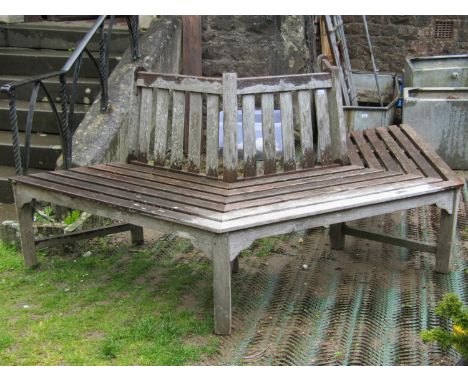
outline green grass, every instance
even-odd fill
[[[17,250],[0,242],[0,365],[175,365],[192,364],[215,352],[219,341],[213,334],[211,284],[211,266],[208,261],[191,253],[191,245],[187,241],[168,236],[149,246],[133,248],[125,244],[116,244],[106,239],[97,240],[78,253],[64,256],[39,253],[40,268],[35,270],[26,269]],[[79,255],[89,250],[94,254],[90,258]]]

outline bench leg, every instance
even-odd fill
[[[143,228],[144,227],[133,225],[130,231],[131,235],[131,240],[132,244],[136,245],[140,245],[144,243],[144,239]]]
[[[33,209],[31,203],[27,203],[19,207],[17,204],[16,208],[18,221],[19,225],[20,237],[22,251],[24,258],[25,265],[29,267],[35,267],[38,263],[36,253],[34,237],[33,222]]]
[[[331,224],[329,228],[330,242],[331,248],[337,250],[341,250],[344,248],[345,242],[345,223],[339,223],[335,224]]]
[[[239,272],[239,256],[238,256],[232,261],[231,262],[231,272],[234,274]]]
[[[453,213],[449,214],[445,209],[441,209],[441,213],[439,235],[437,246],[435,271],[441,273],[447,273],[450,271],[451,259],[453,253],[456,236],[457,217],[459,198],[459,190],[454,194],[453,207]]]
[[[214,240],[212,250],[213,272],[214,317],[215,333],[221,335],[229,335],[231,332],[231,267],[229,249],[229,239],[228,235],[221,235]]]

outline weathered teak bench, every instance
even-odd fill
[[[233,73],[225,73],[222,78],[206,78],[138,72],[136,78],[138,97],[129,125],[129,162],[97,165],[90,167],[13,177],[23,255],[28,266],[36,265],[36,248],[92,235],[88,232],[63,239],[55,238],[48,242],[34,241],[31,218],[34,200],[49,202],[126,222],[127,226],[110,226],[104,234],[130,228],[134,241],[141,241],[144,227],[175,233],[190,240],[213,260],[215,333],[228,335],[231,330],[231,270],[236,267],[238,254],[258,238],[330,224],[331,244],[334,249],[343,249],[345,234],[361,236],[436,254],[436,271],[448,272],[455,230],[458,195],[462,182],[416,134],[409,126],[372,129],[347,135],[344,126],[339,81],[336,72],[327,73],[257,78],[239,78]],[[347,221],[435,203],[442,209],[439,241],[437,245],[417,242],[376,233],[359,231],[344,225]],[[262,143],[261,158],[256,146],[255,108],[262,111]],[[281,151],[276,148],[274,109],[281,109]],[[238,145],[238,109],[242,110],[242,146]],[[222,155],[219,133],[219,111],[223,110]],[[185,106],[188,106],[188,134],[184,135]],[[184,155],[184,141],[189,144]]]

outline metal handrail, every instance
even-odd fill
[[[29,166],[29,155],[33,118],[39,89],[43,90],[54,114],[56,116],[62,149],[63,163],[66,169],[71,168],[72,158],[72,138],[77,127],[74,122],[74,109],[76,100],[78,79],[84,53],[90,58],[96,68],[99,75],[101,90],[101,112],[107,111],[108,97],[109,55],[112,29],[115,16],[101,15],[77,45],[72,53],[60,70],[34,76],[27,79],[2,85],[0,91],[8,96],[9,102],[9,115],[12,137],[14,158],[16,174],[21,175],[26,174]],[[30,99],[25,129],[24,158],[22,158],[16,107],[16,89],[29,84],[34,84]],[[132,55],[133,60],[139,59],[138,32],[138,16],[125,16],[129,31]],[[59,89],[61,105],[61,115],[58,111],[52,98],[43,81],[55,77],[59,77],[60,85]],[[99,58],[97,61],[87,46],[97,32],[99,36]],[[67,92],[66,76],[74,68],[72,85],[70,95]],[[105,23],[109,16],[107,32],[105,30]]]

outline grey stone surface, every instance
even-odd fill
[[[132,61],[129,50],[127,50],[109,78],[109,110],[105,113],[100,113],[100,100],[96,100],[76,131],[73,140],[73,165],[78,166],[84,166],[112,161],[125,161],[127,156],[127,139],[128,113],[134,87],[134,72],[136,67],[143,67],[148,70],[170,73],[179,73],[181,62],[181,37],[182,25],[180,17],[170,16],[164,16],[155,21],[144,36],[140,40],[141,58],[134,62]]]

